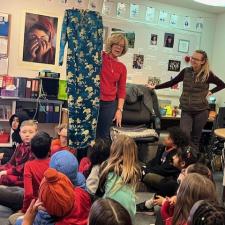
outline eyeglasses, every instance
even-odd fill
[[[202,59],[198,59],[198,58],[191,57],[191,60],[198,61],[202,61]]]
[[[118,47],[123,48],[126,46],[118,44],[112,44]]]

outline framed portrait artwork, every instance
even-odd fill
[[[187,53],[189,52],[189,47],[190,41],[188,40],[184,40],[180,39],[178,45],[178,52]]]
[[[58,35],[59,31],[58,27],[59,23],[59,18],[55,16],[49,16],[51,15],[29,12],[25,12],[23,31],[21,35],[21,41],[20,56],[22,63],[31,66],[37,67],[44,66],[41,64],[45,64],[45,68],[50,66],[55,66],[57,62],[57,55],[58,51],[57,47],[60,44],[56,42],[59,41]]]

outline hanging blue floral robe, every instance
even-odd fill
[[[95,138],[99,106],[100,86],[100,73],[102,61],[101,60],[101,53],[103,45],[103,28],[102,17],[98,12],[78,9],[70,9],[65,11],[64,19],[62,28],[60,48],[60,53],[59,64],[62,65],[65,46],[68,41],[67,60],[68,107],[69,111],[69,145],[74,148],[86,148]]]

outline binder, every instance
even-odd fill
[[[58,123],[59,122],[60,112],[60,105],[56,104],[54,104],[54,108],[53,119],[53,123]]]
[[[28,78],[27,77],[26,86],[26,92],[25,97],[27,98],[31,98],[32,86],[32,79]]]
[[[27,97],[26,96],[26,87],[27,79],[23,77],[19,77],[19,81],[18,92],[18,97],[23,98]]]
[[[43,103],[39,105],[38,120],[39,123],[45,123],[46,121],[46,104],[43,104]]]
[[[35,98],[35,84],[36,80],[34,79],[32,79],[31,82],[31,98]]]

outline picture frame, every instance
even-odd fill
[[[189,48],[190,42],[191,41],[187,40],[180,39],[178,45],[178,52],[184,53],[188,53],[189,52]]]
[[[172,71],[179,72],[180,70],[181,65],[181,61],[177,60],[172,60],[171,58],[168,62],[168,71]]]
[[[19,62],[20,66],[28,68],[35,70],[41,70],[45,69],[54,70],[58,70],[59,49],[60,41],[60,25],[62,22],[62,18],[52,14],[45,12],[36,11],[28,10],[23,12],[24,16],[23,16],[21,33],[20,36]],[[31,51],[28,53],[29,44],[33,45],[32,38],[35,38],[39,45],[39,50],[41,44],[45,44],[50,46],[49,49],[44,56],[40,60],[36,60],[36,58],[31,59],[30,55]],[[42,35],[40,39],[38,36],[38,32],[36,35],[36,26],[40,29],[46,25],[47,32],[41,31],[42,33],[45,32],[47,37],[45,39],[41,38],[45,36]],[[38,49],[36,53],[38,54]]]

